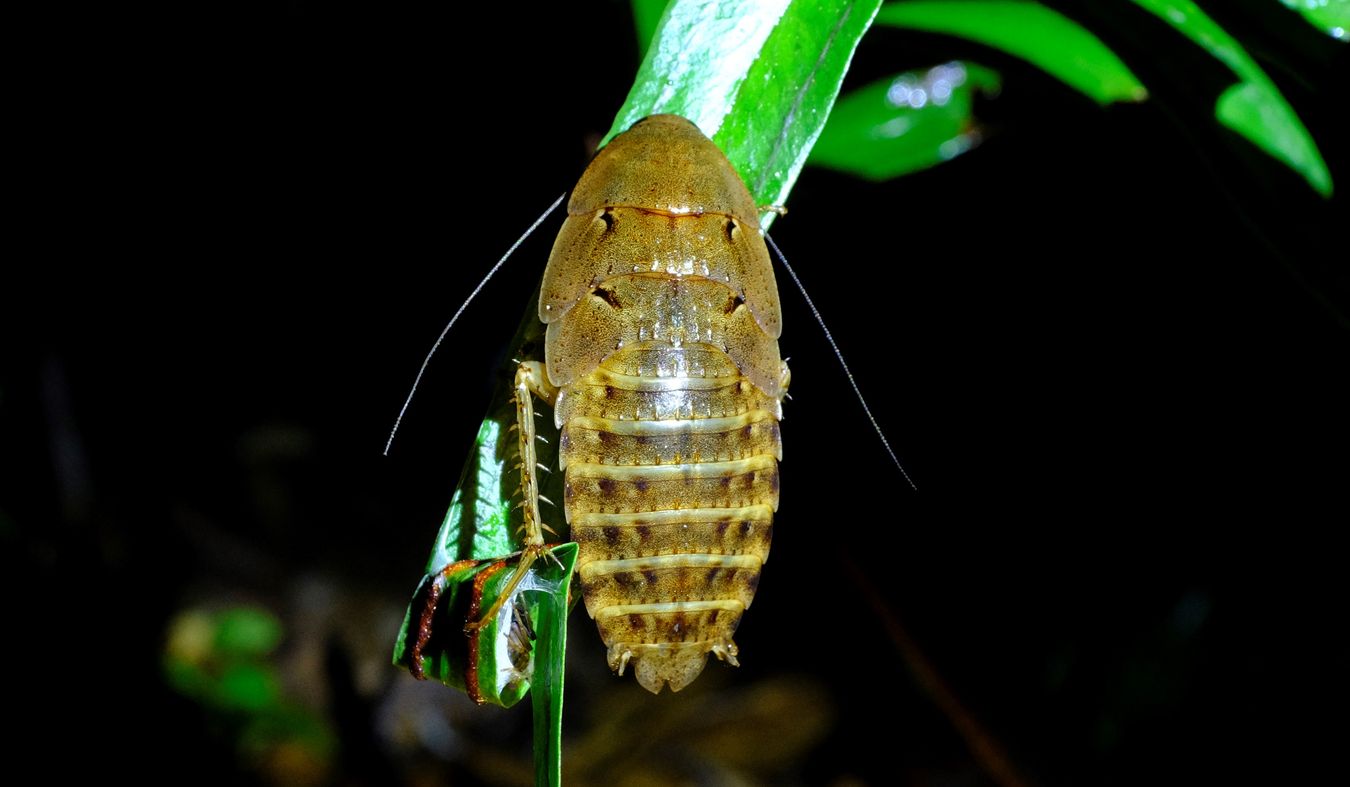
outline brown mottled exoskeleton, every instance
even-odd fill
[[[620,675],[630,663],[640,684],[652,692],[683,689],[701,673],[708,653],[737,665],[733,633],[752,600],[770,544],[772,517],[778,505],[781,403],[790,377],[777,348],[782,318],[775,280],[751,195],[718,147],[685,118],[659,114],[640,121],[601,150],[577,183],[543,278],[538,317],[547,325],[545,363],[522,362],[515,378],[525,515],[525,549],[516,578],[544,551],[535,466],[533,394],[552,405],[561,435],[560,468],[565,474],[565,514],[580,551],[577,566],[587,608],[608,648],[609,665]]]

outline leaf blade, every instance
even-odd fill
[[[1241,79],[1240,83],[1224,92],[1216,103],[1215,114],[1219,121],[1298,173],[1323,197],[1330,198],[1333,192],[1332,178],[1317,145],[1297,114],[1273,82],[1235,38],[1208,16],[1192,0],[1133,0],[1136,4],[1158,17],[1227,66]]]
[[[631,6],[633,12],[635,32],[637,38],[639,58],[644,58],[655,35],[667,4],[666,0],[632,0]]]
[[[877,24],[956,36],[995,48],[1028,62],[1103,105],[1118,101],[1137,102],[1147,99],[1147,90],[1121,59],[1094,34],[1050,8],[1024,0],[969,0],[965,2],[939,2],[935,0],[918,0],[914,2],[891,3],[883,7],[877,17]]]
[[[535,667],[532,682],[533,748],[537,786],[561,787],[561,739],[566,643],[569,590],[578,552],[577,543],[568,543],[551,550],[559,562],[546,561],[540,572],[546,581],[553,583],[559,591],[546,594],[539,602],[536,630],[538,637],[534,658]]]
[[[522,699],[530,683],[500,689],[489,680],[505,644],[498,637],[498,621],[491,621],[474,638],[474,648],[469,647],[463,633],[474,594],[479,594],[480,609],[485,610],[495,601],[505,574],[495,565],[507,560],[514,567],[511,555],[520,549],[519,534],[523,519],[518,507],[519,473],[513,468],[518,456],[513,380],[519,359],[542,357],[543,328],[534,307],[539,295],[537,289],[509,346],[511,351],[498,369],[494,395],[468,456],[427,562],[424,575],[410,603],[394,646],[393,663],[499,705],[509,706]],[[536,420],[536,431],[546,439],[536,446],[536,459],[547,466],[557,466],[558,434],[548,407],[540,403],[536,410],[545,416]],[[561,473],[541,476],[542,493],[553,499],[561,499]],[[484,587],[475,587],[474,581],[490,568],[498,573]]]
[[[750,2],[675,0],[666,8],[628,96],[601,147],[637,121],[652,114],[667,113],[684,116],[711,137],[734,106],[737,89],[791,0],[754,0]]]
[[[842,97],[836,104],[830,120],[812,152],[808,163],[880,181],[928,168],[963,154],[978,144],[981,136],[973,118],[972,107],[975,91],[997,91],[1001,80],[996,72],[972,63],[952,62],[921,72],[910,72],[869,84]]]
[[[1306,22],[1333,38],[1343,41],[1350,41],[1350,3],[1345,0],[1287,0],[1281,0],[1282,4],[1299,14]]]

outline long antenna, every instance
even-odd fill
[[[917,486],[902,465],[878,423],[866,401],[838,346],[815,305],[798,276],[788,262],[779,248],[766,232],[764,236],[768,244],[772,248],[798,288],[834,352],[867,417],[871,423],[886,451],[904,478],[910,485],[913,490],[917,492]]]
[[[398,414],[383,451],[384,455],[388,456],[390,448],[400,426],[402,419],[408,408],[432,357],[448,334],[452,327],[479,292],[516,250],[548,217],[567,197],[566,191],[555,200],[511,246],[482,279],[457,310],[443,329],[424,359],[408,394]]]

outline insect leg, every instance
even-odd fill
[[[543,535],[544,526],[539,513],[539,496],[538,471],[535,444],[537,438],[533,397],[537,396],[551,406],[556,400],[558,390],[549,381],[543,364],[537,361],[524,361],[518,367],[515,379],[516,426],[519,441],[520,465],[520,480],[523,515],[523,537],[522,552],[514,572],[500,595],[479,621],[468,623],[465,631],[475,632],[495,618],[505,601],[511,597],[536,559],[547,553]]]

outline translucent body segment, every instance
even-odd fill
[[[567,422],[561,433],[563,454],[574,461],[597,463],[605,456],[623,464],[646,465],[734,460],[762,454],[781,460],[780,427],[772,414],[763,410],[754,410],[736,416],[717,418],[640,421],[616,420],[598,417],[574,417]]]
[[[566,388],[559,397],[555,414],[564,424],[580,413],[615,421],[649,421],[681,419],[685,420],[732,417],[755,411],[763,411],[775,416],[779,408],[779,400],[768,395],[744,379],[728,380],[722,385],[709,389],[686,389],[671,391],[635,391],[587,379]]]
[[[654,341],[643,341],[625,345],[626,353],[608,355],[600,364],[599,368],[618,374],[642,377],[741,377],[740,370],[726,352],[712,346],[688,345],[673,347],[669,343]]]
[[[725,283],[702,278],[681,278],[649,273],[620,275],[605,280],[548,327],[546,336],[549,379],[557,386],[568,385],[596,368],[608,355],[627,345],[647,341],[664,342],[675,348],[692,343],[703,343],[727,355],[740,373],[771,396],[779,396],[781,364],[775,340],[761,329],[746,306]]]

